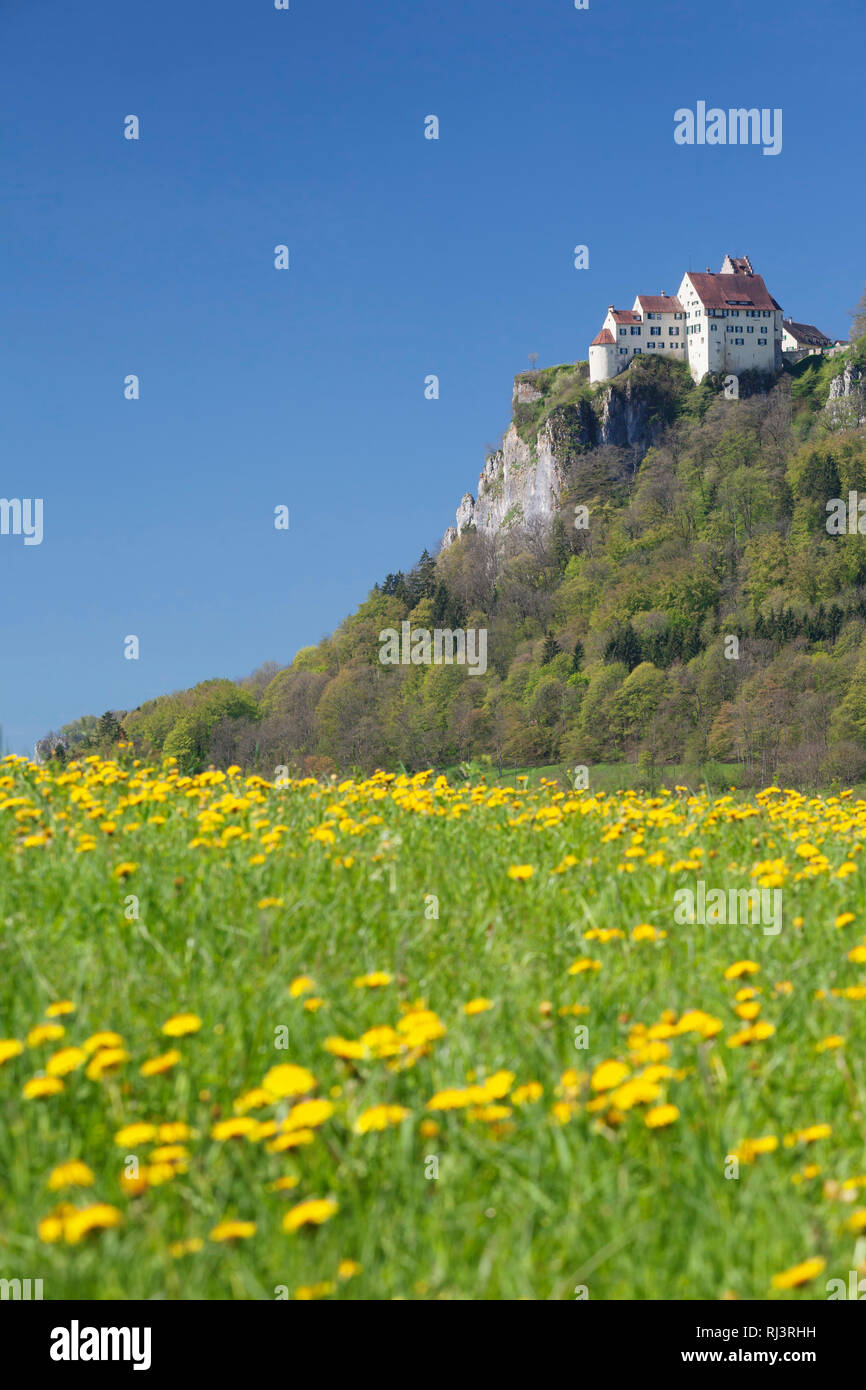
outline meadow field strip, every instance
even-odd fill
[[[866,1274],[866,1156],[864,1152],[866,944],[860,881],[866,802],[848,793],[820,798],[773,786],[750,800],[663,788],[658,794],[569,792],[555,784],[453,785],[432,773],[275,785],[232,768],[183,777],[170,759],[150,766],[122,751],[118,760],[39,765],[9,756],[0,765],[0,1278],[42,1278],[46,1298],[824,1298],[854,1270]]]

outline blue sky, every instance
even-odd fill
[[[407,567],[444,532],[464,491],[474,491],[485,448],[508,425],[512,377],[536,351],[541,365],[584,358],[607,305],[678,287],[684,269],[719,268],[724,253],[747,254],[787,313],[843,337],[865,280],[862,67],[866,21],[863,0],[730,0],[722,7],[661,0],[592,0],[586,12],[566,0],[293,0],[287,13],[265,0],[34,3],[0,0],[3,213],[0,497],[44,499],[43,544],[0,534],[0,723],[10,749],[26,753],[39,735],[81,714],[126,707],[214,675],[243,676],[267,658],[283,662],[333,628],[389,570]],[[673,111],[697,104],[783,108],[783,149],[675,146]],[[290,246],[290,270],[274,270],[274,246]],[[574,245],[589,245],[590,269],[573,269]],[[124,378],[140,376],[141,400],[124,400]],[[289,532],[272,527],[277,504],[291,508]],[[140,117],[141,139],[122,138],[126,115]],[[426,374],[440,376],[440,400],[424,399]],[[126,635],[140,637],[140,660],[123,659]],[[440,140],[424,140],[424,118],[439,116]]]

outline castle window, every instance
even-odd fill
[[[745,341],[743,338],[737,338],[733,340],[735,345],[744,345]]]
[[[628,355],[628,348],[622,346],[619,350],[620,355]]]
[[[638,347],[637,346],[634,350],[634,355],[640,355],[642,350]]]
[[[747,328],[747,332],[750,333],[754,333],[754,330],[755,331],[753,326],[748,326]]]
[[[661,327],[652,326],[649,333],[653,336],[657,336],[661,335]]]
[[[681,330],[677,327],[669,327],[668,332],[669,336],[678,336]]]
[[[765,337],[764,339],[760,339],[758,340],[758,344],[759,346],[763,346],[767,345],[767,340]]]
[[[627,328],[621,327],[619,331],[620,336],[627,336],[628,332]]]
[[[631,335],[639,335],[641,331],[640,327],[632,326],[630,330]]]
[[[656,348],[656,344],[653,340],[648,343],[648,349],[653,350]]]

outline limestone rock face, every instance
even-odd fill
[[[478,483],[477,496],[465,493],[456,514],[456,527],[449,527],[441,544],[446,548],[468,528],[492,534],[506,533],[515,526],[544,527],[552,523],[566,485],[567,472],[581,454],[606,445],[638,453],[638,462],[664,431],[666,423],[656,386],[625,373],[597,395],[592,404],[585,401],[555,406],[542,422],[533,444],[525,441],[512,421],[500,448],[487,456]],[[513,398],[515,408],[538,401],[542,395],[530,382],[516,380]]]
[[[842,373],[831,380],[826,411],[832,422],[840,427],[850,428],[866,423],[866,394],[862,371],[847,362]]]
[[[503,440],[503,447],[488,456],[479,479],[477,498],[468,493],[462,498],[456,517],[458,535],[471,526],[480,531],[499,532],[518,524],[548,523],[552,518],[558,505],[564,481],[563,470],[557,457],[552,423],[549,419],[538,433],[535,451],[523,441],[512,422]],[[451,544],[456,537],[446,533],[443,545]]]

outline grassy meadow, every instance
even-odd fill
[[[861,872],[866,802],[846,793],[821,799],[778,788],[714,799],[670,786],[655,793],[564,791],[556,782],[454,785],[432,773],[276,786],[233,770],[182,777],[171,760],[149,767],[122,756],[41,767],[10,756],[0,766],[0,1278],[43,1278],[45,1298],[294,1299],[612,1299],[827,1298],[827,1280],[866,1272],[866,944]],[[710,888],[780,890],[783,929],[676,921],[674,893],[701,880]]]

